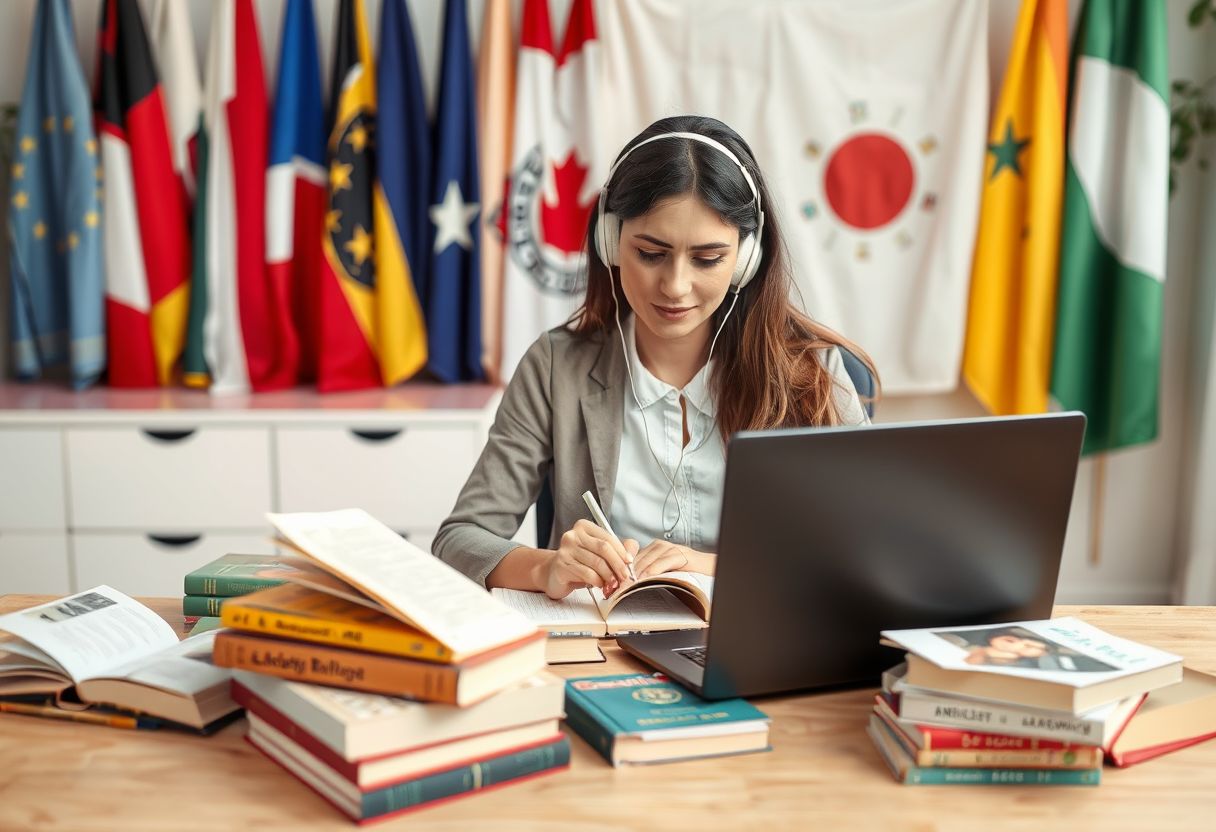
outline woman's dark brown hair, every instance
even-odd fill
[[[680,116],[658,120],[634,139],[624,150],[656,134],[687,131],[709,137],[728,147],[747,168],[759,192],[765,217],[762,241],[763,254],[757,275],[744,287],[714,350],[714,368],[709,384],[717,402],[718,426],[725,441],[735,431],[784,427],[836,425],[842,421],[833,396],[834,378],[815,355],[817,350],[841,345],[857,355],[878,379],[872,362],[858,347],[796,309],[789,301],[792,279],[787,250],[770,194],[749,147],[737,133],[716,118]],[[608,184],[607,208],[623,221],[645,214],[661,202],[693,193],[743,236],[755,232],[757,220],[752,193],[738,167],[720,151],[695,140],[675,137],[649,143],[629,155]],[[616,273],[599,259],[594,244],[597,213],[593,211],[587,229],[588,273],[586,300],[573,319],[574,332],[586,334],[615,329],[613,292],[617,293],[623,316],[631,313]],[[715,333],[730,306],[729,297],[712,315],[711,324]]]

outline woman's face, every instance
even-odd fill
[[[739,232],[694,195],[685,195],[657,204],[647,213],[623,222],[620,244],[620,274],[623,291],[641,326],[660,339],[669,341],[704,337],[708,342],[711,315],[722,302],[729,288],[738,253]]]

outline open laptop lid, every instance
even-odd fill
[[[880,629],[982,623],[1050,617],[1085,423],[1083,413],[1062,413],[856,427],[741,432],[730,441],[725,480],[714,603],[702,692],[708,697],[742,696],[874,680],[897,656],[877,643]]]

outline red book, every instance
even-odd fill
[[[882,695],[875,695],[876,709],[885,719],[897,726],[919,749],[927,751],[960,749],[993,751],[1036,750],[1065,750],[1091,747],[1065,741],[1027,736],[1014,736],[919,724],[900,719],[887,698]]]

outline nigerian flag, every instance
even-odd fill
[[[1089,419],[1082,453],[1088,454],[1149,441],[1156,437],[1166,250],[1169,144],[1166,11],[1160,0],[1087,0],[1075,42],[1055,344],[1051,390],[1063,408],[1083,410]]]

